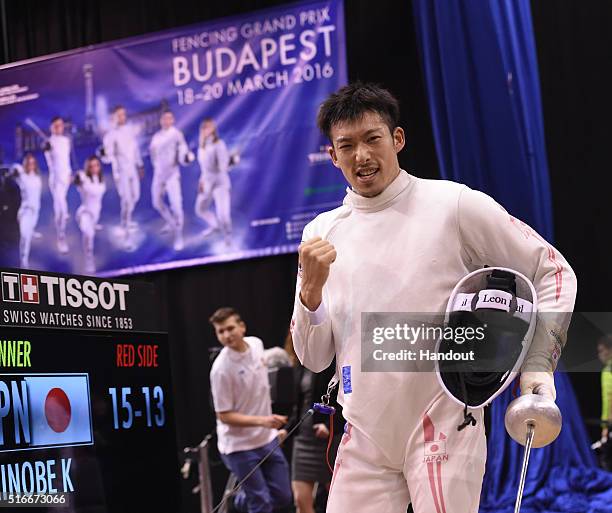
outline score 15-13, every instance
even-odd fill
[[[108,389],[111,399],[112,397],[114,429],[130,429],[134,423],[135,419],[142,418],[143,412],[141,409],[136,409],[135,404],[139,402],[140,395],[137,391],[133,396],[131,387],[123,387],[119,389],[112,387]],[[165,424],[164,395],[163,390],[161,386],[154,386],[151,394],[150,386],[139,389],[145,401],[145,415],[147,427],[155,426],[160,427]],[[119,417],[119,410],[126,411],[121,420]],[[155,403],[151,406],[151,399]]]

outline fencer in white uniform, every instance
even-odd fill
[[[327,513],[368,513],[374,509],[381,513],[404,513],[410,501],[416,513],[477,513],[487,453],[482,408],[472,412],[477,424],[460,430],[465,411],[442,390],[434,372],[362,372],[362,353],[372,346],[362,344],[362,312],[402,312],[443,314],[452,289],[465,275],[486,265],[513,268],[527,276],[536,288],[540,312],[558,313],[561,320],[573,309],[576,291],[576,276],[563,256],[529,227],[509,214],[489,196],[450,181],[420,179],[400,169],[397,154],[405,144],[403,129],[397,127],[399,112],[396,100],[385,90],[371,85],[355,84],[342,89],[323,104],[319,116],[319,125],[332,141],[330,152],[334,165],[340,168],[351,186],[341,207],[321,214],[304,228],[292,327],[294,345],[299,361],[316,373],[328,367],[335,355],[340,382],[338,399],[348,422],[337,456],[327,508]],[[552,373],[566,337],[567,324],[552,316],[538,319],[534,340],[522,368],[521,392],[556,397]],[[430,340],[426,350],[435,348]]]
[[[174,234],[174,250],[179,251],[184,248],[183,235],[184,218],[180,171],[179,165],[186,165],[196,159],[189,149],[182,132],[174,126],[174,116],[172,112],[166,111],[161,114],[160,121],[161,129],[153,135],[150,145],[150,155],[154,171],[151,189],[152,206],[157,210],[166,223],[163,231],[171,230]],[[167,194],[169,206],[165,203],[165,195]]]
[[[100,161],[96,156],[92,156],[85,161],[84,170],[80,171],[76,174],[75,181],[81,200],[81,204],[77,210],[76,215],[77,222],[82,235],[82,243],[85,259],[85,272],[92,275],[96,270],[94,252],[94,243],[96,231],[96,226],[99,220],[102,208],[102,200],[106,190],[106,185],[102,173],[102,166]]]
[[[51,134],[44,146],[44,153],[49,171],[49,187],[53,200],[54,217],[57,236],[57,245],[59,253],[68,253],[68,246],[66,240],[66,226],[69,215],[68,211],[67,194],[72,178],[72,173],[70,157],[71,153],[71,140],[64,134],[65,126],[62,117],[56,117],[51,122],[50,126]]]
[[[231,211],[231,182],[228,174],[230,158],[225,142],[219,138],[215,122],[211,119],[205,119],[200,126],[199,146],[197,156],[201,171],[197,199],[196,197],[195,213],[208,224],[202,233],[203,236],[208,236],[214,232],[221,231],[227,244],[230,242],[232,228]],[[210,210],[213,199],[215,204],[215,212]]]
[[[127,246],[131,245],[129,234],[129,230],[136,228],[136,224],[132,221],[133,212],[140,197],[140,181],[144,173],[144,169],[137,137],[139,131],[137,127],[128,123],[126,109],[121,106],[114,108],[113,115],[114,127],[103,137],[104,158],[110,161],[112,169],[113,178],[120,198],[121,218],[121,225],[124,230]]]
[[[17,215],[20,233],[20,242],[19,251],[21,268],[29,268],[29,259],[32,239],[35,232],[34,231],[38,221],[41,201],[42,185],[42,180],[36,159],[32,154],[28,153],[23,160],[23,165],[17,164],[13,166],[13,176],[20,190],[21,200],[20,206]]]

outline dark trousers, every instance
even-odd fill
[[[292,501],[292,494],[291,490],[288,464],[281,450],[277,448],[261,467],[243,484],[234,501],[234,505],[241,513],[270,513],[275,509],[287,507]],[[276,439],[260,448],[244,451],[239,451],[221,456],[227,468],[241,481],[277,443]]]

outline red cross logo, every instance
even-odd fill
[[[26,303],[32,303],[39,304],[39,296],[38,277],[34,275],[21,274],[22,301]]]

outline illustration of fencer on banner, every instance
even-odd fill
[[[320,212],[341,203],[346,185],[332,168],[324,139],[315,126],[317,107],[328,94],[347,82],[342,1],[332,0],[289,5],[121,41],[0,67],[0,206],[2,222],[0,264],[52,271],[116,275],[296,251],[303,226]]]

